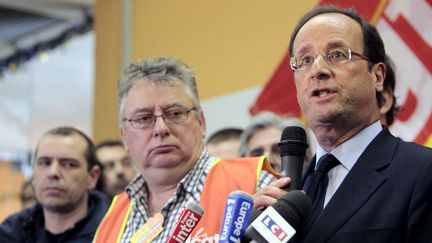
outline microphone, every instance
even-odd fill
[[[219,242],[222,243],[235,242],[239,242],[241,238],[245,232],[253,207],[253,198],[248,193],[241,191],[233,191],[229,196],[227,200],[225,210],[222,228],[221,230]]]
[[[197,225],[202,216],[204,212],[204,208],[199,204],[192,201],[188,201],[184,207],[178,219],[176,224],[172,230],[166,243],[181,243],[186,242],[187,239],[196,225]]]
[[[308,196],[302,191],[295,190],[285,194],[272,205],[263,211],[251,224],[247,229],[241,241],[242,242],[249,242],[251,241],[259,243],[269,242],[282,243],[288,242],[295,234],[297,229],[299,229],[309,214],[311,209],[311,202]]]
[[[284,189],[288,191],[293,190],[302,190],[302,182],[301,178],[306,150],[308,147],[306,134],[305,130],[301,127],[295,126],[287,126],[283,131],[281,136],[281,140],[278,144],[280,150],[281,160],[281,175],[283,178],[287,177],[291,177],[291,184],[284,188]]]

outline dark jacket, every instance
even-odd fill
[[[371,142],[350,171],[311,228],[303,243],[371,242],[376,243],[383,242],[388,243],[405,242],[414,243],[432,242],[432,149],[411,143],[401,141],[390,134],[385,127],[380,134]],[[314,161],[307,170],[307,174],[313,171]]]
[[[75,242],[79,243],[86,242],[91,242],[98,226],[109,206],[109,202],[106,196],[100,192],[92,191],[89,198],[89,206],[87,214],[84,218],[77,222],[73,228],[67,230],[61,234],[53,236],[45,230],[42,205],[38,204],[31,208],[19,212],[7,218],[0,226],[0,242],[4,243],[11,242],[27,243],[66,242]]]

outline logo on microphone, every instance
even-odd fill
[[[185,242],[187,238],[193,229],[200,219],[199,215],[198,215],[192,211],[188,210],[186,213],[185,217],[180,221],[180,231],[174,233],[172,238],[177,242]]]
[[[256,220],[253,221],[251,225],[267,242],[278,243],[286,243],[295,235],[296,231],[274,208],[270,206],[259,215]]]
[[[239,242],[246,229],[253,206],[253,202],[252,198],[249,194],[240,191],[236,191],[231,193],[227,201],[225,210],[224,219],[220,235],[220,240],[218,241],[222,243],[233,242]]]
[[[262,223],[273,233],[273,235],[281,241],[283,241],[288,237],[288,233],[283,230],[281,226],[280,226],[268,215],[267,215],[262,219]]]

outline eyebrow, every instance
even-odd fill
[[[310,45],[305,45],[307,46],[302,47],[298,52],[296,55],[293,51],[293,55],[295,56],[299,56],[303,54],[308,52],[311,48]]]
[[[347,46],[344,42],[340,41],[335,41],[331,42],[326,45],[326,49],[335,48],[343,47],[347,47]]]
[[[182,108],[186,109],[186,106],[183,104],[179,102],[175,102],[171,103],[163,107],[162,106],[163,110],[164,110],[172,108]]]
[[[153,110],[152,108],[144,107],[142,108],[138,108],[134,110],[131,114],[133,116],[134,114],[148,112],[152,112]]]
[[[347,47],[347,46],[343,41],[337,40],[339,41],[333,41],[326,44],[325,50],[331,49],[332,48]],[[296,56],[309,52],[311,48],[311,45],[307,45],[303,47],[298,51],[297,55],[294,54],[294,56]]]
[[[78,161],[78,159],[73,157],[59,157],[56,159],[60,161],[63,160],[74,160]],[[36,160],[45,159],[54,160],[54,157],[52,156],[39,156],[41,157],[37,157]]]
[[[163,106],[162,109],[163,111],[172,108],[186,108],[183,103],[177,102],[172,102],[174,103],[170,103]],[[144,107],[140,108],[138,108],[134,110],[131,114],[132,116],[138,113],[142,113],[147,112],[152,113],[154,110],[154,108]]]

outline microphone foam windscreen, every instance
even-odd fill
[[[295,229],[299,229],[308,216],[311,210],[311,202],[308,196],[303,192],[298,190],[294,190],[283,195],[276,203],[272,205],[279,214]]]
[[[192,201],[188,201],[185,206],[185,208],[190,210],[196,213],[201,216],[204,214],[204,208],[199,204]]]
[[[295,155],[304,156],[306,152],[306,150],[308,146],[307,142],[307,138],[305,130],[301,127],[295,126],[289,126],[285,128],[284,129],[281,136],[281,140],[279,144],[279,147],[281,156],[286,155]]]

